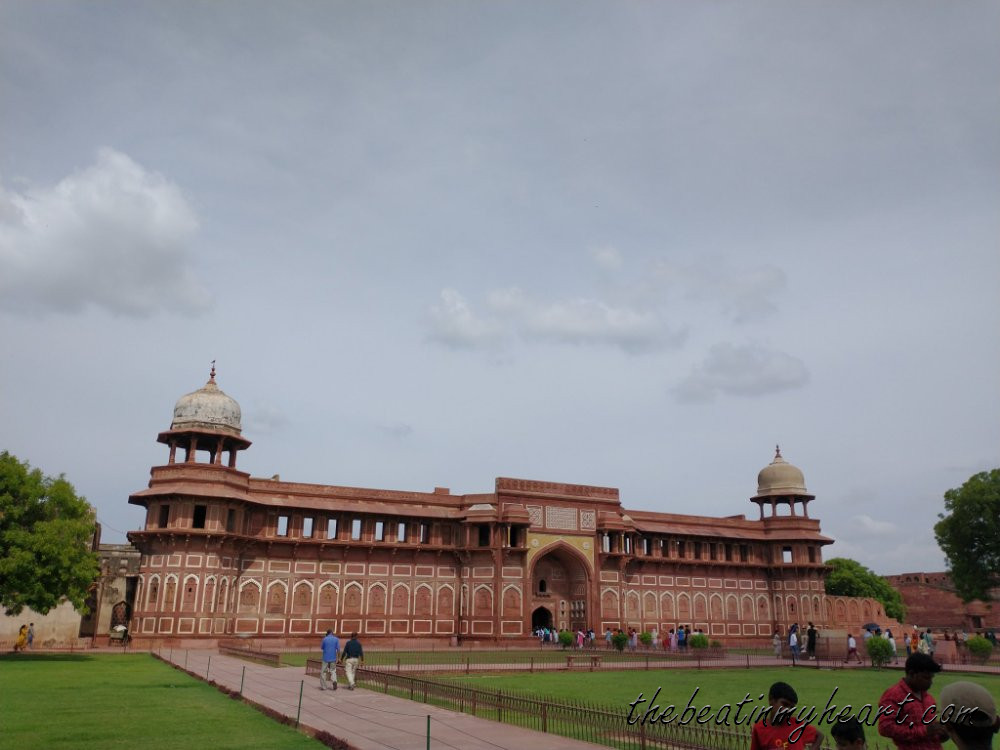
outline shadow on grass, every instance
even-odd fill
[[[67,653],[40,653],[36,654],[8,653],[6,654],[0,654],[0,661],[34,661],[57,662],[74,662],[93,661],[94,655]]]

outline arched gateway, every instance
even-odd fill
[[[573,630],[585,630],[596,626],[590,620],[590,570],[578,552],[565,543],[561,543],[536,558],[532,564],[530,604],[533,629],[542,626]],[[545,617],[548,612],[549,620],[547,625],[538,621]]]

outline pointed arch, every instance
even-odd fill
[[[711,595],[709,600],[710,618],[712,622],[722,623],[724,619],[723,602],[722,596],[717,593]]]
[[[382,582],[377,582],[369,585],[368,592],[368,601],[367,614],[372,615],[384,615],[386,612],[386,585]]]
[[[656,594],[652,592],[646,592],[643,596],[643,618],[646,620],[659,620],[659,615],[658,602]]]
[[[282,580],[275,580],[268,584],[267,589],[267,598],[265,610],[267,614],[285,614],[287,602],[287,584]]]
[[[206,612],[213,612],[215,608],[215,592],[217,584],[217,579],[215,575],[210,575],[205,577],[202,594],[202,602],[200,610]]]
[[[219,583],[215,611],[225,613],[229,611],[228,601],[229,587],[229,578],[226,576],[222,576]]]
[[[687,624],[691,619],[691,602],[690,595],[685,592],[679,594],[677,597],[677,604],[678,618],[681,624]]]
[[[675,618],[674,598],[672,593],[667,592],[660,595],[660,604],[662,616],[665,619],[669,620]]]
[[[603,591],[601,595],[601,608],[602,618],[616,621],[620,619],[619,602],[618,592],[609,588]]]
[[[708,615],[708,607],[706,595],[699,592],[693,597],[694,611],[694,619],[699,622],[706,622]]]
[[[178,582],[178,578],[176,574],[168,574],[164,580],[164,591],[161,609],[172,612],[176,610],[176,597]]]
[[[410,593],[410,589],[408,585],[404,583],[398,583],[393,586],[391,597],[391,614],[396,615],[409,615]]]
[[[239,604],[238,608],[241,613],[258,613],[262,590],[260,583],[253,579],[248,579],[241,583],[239,587],[238,598]]]
[[[753,597],[748,594],[741,597],[741,618],[743,622],[749,623],[754,622],[754,606]]]
[[[414,590],[414,600],[413,613],[418,616],[427,617],[432,615],[433,591],[430,585],[426,583],[420,583]]]
[[[199,576],[195,574],[186,574],[183,580],[181,598],[181,611],[191,612],[196,611],[199,592]]]
[[[332,581],[328,580],[323,582],[320,586],[317,598],[317,614],[329,616],[338,614],[339,595],[340,591],[338,585]]]
[[[730,593],[726,598],[726,621],[734,623],[740,620],[739,603],[737,597]]]
[[[758,622],[770,622],[772,618],[771,615],[770,603],[768,597],[762,594],[757,597],[756,618]]]
[[[150,610],[155,610],[159,609],[158,604],[160,589],[160,577],[157,573],[150,576],[150,578],[146,593],[146,608]]]
[[[437,615],[450,617],[454,616],[455,600],[455,594],[454,587],[450,584],[443,584],[438,587],[437,598]]]
[[[485,583],[475,586],[473,594],[473,605],[474,609],[473,616],[492,616],[493,612],[493,592],[491,587]]]
[[[503,587],[501,600],[502,610],[502,615],[506,617],[520,617],[522,613],[521,610],[521,592],[520,587],[514,584],[509,584]]]
[[[292,593],[292,606],[291,610],[293,614],[311,614],[313,605],[314,586],[310,581],[302,580],[295,583]]]
[[[352,581],[344,587],[343,598],[343,614],[348,614],[361,615],[363,611],[363,589],[360,583],[356,581]]]

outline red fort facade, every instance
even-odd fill
[[[825,595],[822,547],[832,542],[806,510],[810,500],[801,471],[777,455],[758,475],[757,518],[718,518],[624,509],[617,489],[499,477],[490,493],[457,495],[444,488],[418,492],[317,485],[251,477],[237,468],[238,454],[251,445],[242,435],[240,406],[217,387],[214,370],[206,386],[178,400],[170,429],[157,436],[169,449],[168,464],[152,468],[148,488],[130,496],[129,502],[147,508],[144,528],[128,535],[142,556],[130,623],[136,640],[211,643],[240,637],[273,640],[276,645],[311,644],[328,629],[374,639],[496,642],[524,639],[540,626],[574,629],[631,627],[664,633],[684,624],[727,642],[769,638],[795,621],[840,628],[886,617],[877,602]]]

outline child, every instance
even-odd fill
[[[866,744],[863,726],[857,718],[852,717],[842,721],[838,721],[834,723],[830,730],[836,744],[837,750],[866,750]]]
[[[783,682],[776,682],[769,689],[768,697],[771,710],[753,726],[750,750],[798,750],[806,748],[810,750],[818,750],[822,743],[823,737],[814,726],[798,721],[792,714],[797,702],[797,694],[791,686]]]

